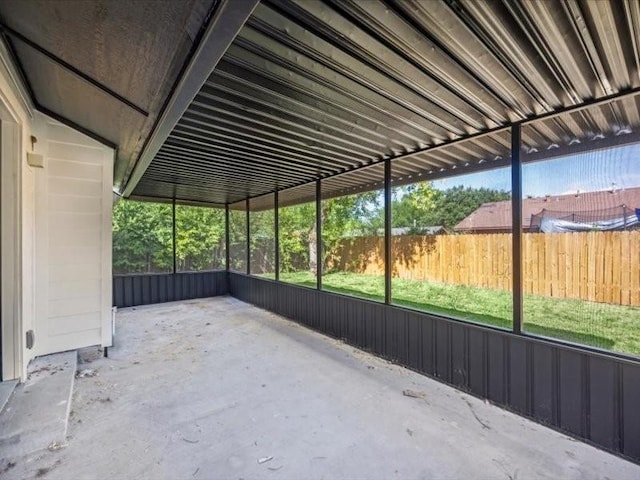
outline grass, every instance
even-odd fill
[[[568,341],[623,353],[640,356],[640,308],[576,300],[525,295],[523,303],[524,313],[523,328],[525,332]],[[392,285],[393,303],[428,312],[500,327],[511,328],[512,324],[511,292],[473,287],[394,278]],[[323,290],[379,301],[384,300],[384,277],[351,273],[331,273],[323,276]],[[308,272],[281,273],[281,281],[312,287],[316,286],[314,275]]]

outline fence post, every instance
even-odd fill
[[[391,227],[392,223],[391,208],[391,164],[390,159],[386,159],[384,166],[384,250],[385,272],[385,304],[390,304],[392,299],[392,281],[391,277],[392,273],[392,263]]]
[[[512,211],[512,289],[513,311],[513,331],[518,334],[522,332],[523,309],[522,302],[522,168],[520,155],[521,133],[521,124],[514,124],[511,129],[511,169],[512,199],[511,203]]]

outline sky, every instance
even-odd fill
[[[625,188],[640,187],[640,143],[626,146],[596,151],[523,165],[523,197],[532,196],[557,195],[600,190],[611,189],[615,182],[615,188]],[[510,168],[501,168],[496,170],[465,175],[433,181],[433,187],[442,190],[461,185],[474,188],[484,187],[507,191],[511,191]]]

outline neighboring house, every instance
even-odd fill
[[[635,209],[640,207],[640,187],[635,188],[599,191],[562,195],[528,198],[522,199],[522,228],[523,232],[538,231],[535,222],[532,230],[532,217],[536,216],[545,210],[556,217],[566,217],[575,214],[579,216],[591,215],[594,222],[599,215],[604,219],[611,216],[611,212],[616,211],[622,212],[628,208],[628,215],[632,214]],[[509,233],[512,229],[511,223],[512,219],[511,200],[496,202],[490,202],[482,205],[454,227],[455,231],[461,233]]]
[[[436,226],[416,227],[396,227],[391,229],[391,235],[394,236],[410,235],[414,234],[419,235],[434,235],[445,234],[449,233],[448,229],[441,225]],[[385,235],[384,234],[384,229],[378,229],[377,233],[381,236]]]

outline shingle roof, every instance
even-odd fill
[[[523,199],[522,204],[523,213],[522,218],[522,226],[525,230],[529,228],[532,215],[538,214],[544,209],[557,212],[575,213],[610,209],[624,205],[631,209],[640,208],[640,187],[636,188],[599,191],[582,193],[530,198]],[[459,232],[511,230],[511,217],[512,213],[510,200],[485,203],[454,227],[455,231]]]

